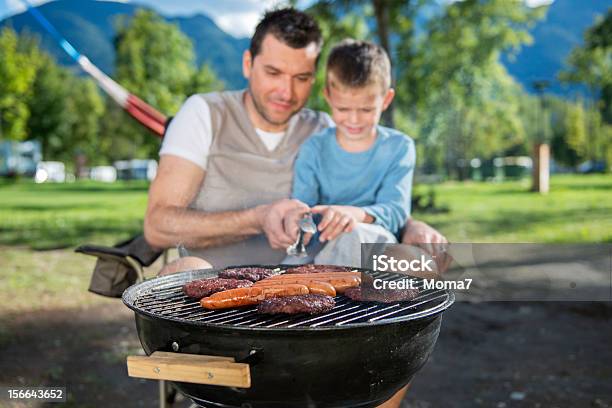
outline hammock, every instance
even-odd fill
[[[85,56],[81,54],[64,38],[60,34],[50,22],[35,8],[30,4],[28,0],[22,0],[28,11],[58,43],[67,54],[88,74],[92,77],[105,92],[131,116],[138,122],[159,137],[162,138],[164,134],[167,122],[167,117],[128,91],[99,69]]]

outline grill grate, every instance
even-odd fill
[[[336,306],[327,313],[316,315],[265,315],[257,314],[255,306],[223,310],[208,310],[201,307],[198,301],[185,296],[182,291],[182,285],[192,280],[216,276],[217,271],[203,270],[173,275],[148,281],[128,289],[124,295],[124,302],[132,309],[152,316],[185,323],[237,328],[269,329],[330,328],[352,327],[362,325],[382,324],[403,320],[412,320],[436,314],[444,310],[454,302],[454,296],[451,292],[443,290],[423,290],[423,279],[414,278],[420,291],[418,296],[411,301],[407,302],[385,304],[372,302],[356,302],[344,296],[336,296]],[[405,275],[367,271],[371,276],[391,281],[406,278]]]

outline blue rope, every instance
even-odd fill
[[[26,6],[29,13],[46,29],[48,33],[52,35],[59,44],[66,52],[76,62],[81,55],[67,40],[60,35],[60,34],[50,22],[35,8],[30,4],[28,0],[21,0]]]

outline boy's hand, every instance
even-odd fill
[[[367,222],[368,215],[361,209],[357,207],[347,206],[329,206],[319,205],[311,209],[312,213],[322,214],[322,219],[318,226],[320,234],[320,241],[323,242],[334,239],[344,232],[351,232],[358,222]]]

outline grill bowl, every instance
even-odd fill
[[[205,312],[196,301],[185,298],[180,291],[182,285],[191,280],[217,276],[218,270],[199,270],[152,279],[128,288],[123,295],[123,302],[135,312],[138,335],[147,356],[156,351],[170,351],[194,354],[225,356],[249,363],[252,385],[248,389],[184,383],[176,383],[178,389],[205,407],[281,408],[300,407],[375,407],[388,399],[411,380],[414,375],[425,363],[433,350],[440,328],[442,312],[454,302],[454,295],[447,291],[422,292],[414,301],[384,305],[366,302],[360,303],[339,296],[334,310],[319,316],[258,316],[252,308]],[[376,276],[383,275],[361,270]]]

